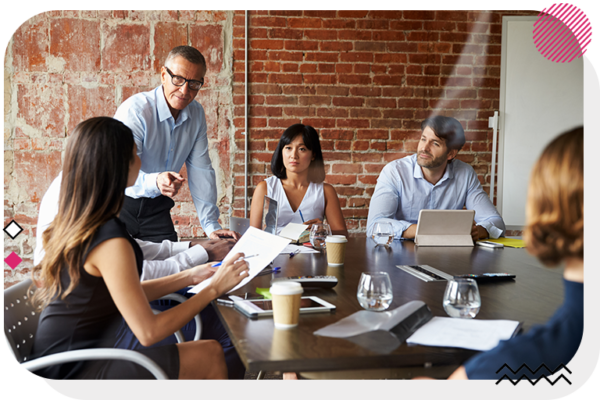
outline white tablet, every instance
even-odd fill
[[[474,246],[473,241],[471,236],[471,232],[475,214],[475,210],[421,210],[419,216],[415,238],[415,244],[419,246]]]
[[[237,301],[234,303],[234,307],[245,315],[250,318],[256,318],[266,316],[273,316],[272,300],[262,299],[257,299],[255,300],[249,300]],[[300,312],[301,314],[306,313],[313,313],[330,312],[335,310],[335,306],[315,296],[301,297]]]

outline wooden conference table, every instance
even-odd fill
[[[373,241],[364,237],[351,237],[347,245],[345,265],[341,267],[328,267],[325,254],[299,254],[290,259],[288,255],[279,255],[274,261],[274,267],[281,266],[281,272],[257,277],[233,294],[255,293],[256,288],[268,288],[273,277],[308,275],[332,275],[338,278],[338,285],[331,289],[305,289],[304,295],[317,296],[335,305],[336,311],[330,314],[302,314],[298,327],[287,331],[275,330],[272,318],[249,319],[233,308],[213,303],[248,372],[271,371],[294,371],[310,377],[310,371],[341,371],[320,375],[326,377],[387,377],[408,378],[419,375],[444,378],[476,352],[463,349],[402,345],[388,353],[378,353],[344,339],[315,336],[313,332],[352,314],[362,309],[356,298],[357,287],[362,272],[386,271],[391,277],[394,298],[390,310],[413,300],[422,300],[428,305],[434,316],[447,316],[442,305],[446,282],[425,282],[396,267],[396,265],[429,265],[452,275],[503,272],[515,274],[517,280],[479,284],[482,306],[476,319],[506,319],[522,321],[525,332],[534,325],[547,321],[563,301],[562,268],[552,269],[545,268],[524,249],[507,248],[493,249],[478,247],[416,247],[412,241],[394,240],[390,248],[376,247]]]

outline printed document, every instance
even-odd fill
[[[224,261],[228,260],[236,253],[244,253],[246,257],[253,256],[247,260],[249,267],[249,276],[243,279],[238,285],[228,292],[229,293],[245,285],[268,265],[273,261],[290,242],[288,239],[271,234],[253,227],[249,227],[242,237],[238,241],[224,259]],[[194,287],[187,292],[191,293],[197,293],[207,287],[213,278],[209,278]]]

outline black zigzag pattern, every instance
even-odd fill
[[[496,371],[496,375],[505,368],[511,371],[515,375],[524,368],[528,370],[532,375],[534,375],[543,368],[548,372],[548,375],[552,375],[562,368],[564,368],[569,374],[573,373],[562,363],[554,370],[550,370],[543,362],[537,369],[533,370],[525,363],[515,371],[511,367],[505,363],[501,368]],[[562,378],[571,385],[571,382],[562,374],[554,381],[552,381],[544,374],[540,377],[534,381],[530,380],[524,373],[518,380],[514,381],[505,374],[496,382],[497,386],[501,381],[505,379],[509,381],[515,386],[522,380],[526,379],[528,381],[534,386],[543,378],[544,379],[553,386],[557,382]]]

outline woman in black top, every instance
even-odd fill
[[[68,142],[64,161],[58,214],[43,236],[45,257],[32,273],[38,287],[33,302],[43,308],[31,358],[70,350],[99,347],[113,347],[116,329],[122,316],[143,345],[149,346],[165,338],[183,326],[212,300],[234,287],[249,273],[246,261],[237,261],[243,254],[238,254],[218,268],[207,265],[195,269],[193,276],[187,271],[167,277],[139,283],[142,264],[142,252],[118,218],[123,202],[125,188],[134,184],[141,165],[130,129],[120,122],[109,117],[99,117],[82,122],[75,129]],[[172,379],[227,378],[227,369],[221,348],[217,341],[197,341],[141,350],[161,366]],[[86,361],[42,369],[38,374],[50,378],[85,378],[132,379],[152,377],[143,368],[126,361]],[[148,305],[150,301],[212,276],[211,284],[199,293],[180,305],[155,316]]]

